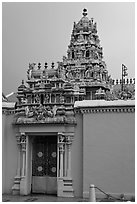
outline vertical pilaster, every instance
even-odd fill
[[[21,176],[24,177],[25,177],[25,173],[26,159],[26,137],[25,133],[21,133],[21,140],[22,154],[22,172]]]
[[[64,161],[63,157],[64,149],[64,137],[63,133],[58,133],[59,140],[58,141],[59,155],[59,161],[60,159],[59,165],[60,163],[59,168],[59,177],[63,177],[64,176],[63,172],[64,172],[63,166],[64,167],[63,161]]]
[[[51,92],[49,95],[49,103],[51,103]]]
[[[73,133],[58,133],[58,142],[59,160],[59,173],[58,184],[58,188],[57,192],[58,196],[65,197],[74,197],[74,192],[72,184],[71,171],[71,148],[73,136]],[[65,155],[64,153],[65,150]]]
[[[54,102],[55,104],[57,101],[56,96],[58,95],[54,94],[55,97]]]
[[[63,181],[63,170],[64,172],[63,167],[63,161],[64,145],[64,134],[62,133],[58,133],[58,169],[59,167],[58,172],[59,172],[58,177],[58,182],[57,195],[60,197],[64,196],[63,195],[64,184]]]
[[[18,150],[18,155],[17,168],[17,176],[20,177],[21,175],[20,169],[21,171],[20,167],[21,153],[21,135],[20,134],[16,134],[16,138]]]
[[[26,195],[26,181],[27,183],[26,178],[26,137],[25,133],[21,133],[21,142],[22,156],[22,168],[21,175],[20,190],[20,195]]]
[[[69,134],[65,136],[66,140],[67,150],[67,177],[71,178],[71,148],[73,139],[73,135],[71,134]]]

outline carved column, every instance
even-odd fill
[[[17,176],[20,177],[21,176],[20,173],[21,173],[20,170],[20,161],[21,157],[20,159],[21,155],[21,135],[19,134],[17,134],[16,137],[18,149],[18,156],[17,167],[18,165],[17,170]]]
[[[14,179],[14,184],[12,188],[12,192],[14,196],[15,195],[19,194],[20,188],[21,173],[20,171],[21,169],[20,165],[21,155],[21,135],[20,134],[16,134],[16,138],[18,150],[17,166],[17,173]]]
[[[49,103],[51,103],[51,92],[49,95]]]
[[[25,170],[26,156],[26,137],[25,133],[21,133],[21,140],[22,154],[22,172],[21,176],[24,177],[25,177]]]
[[[59,177],[63,177],[63,165],[64,167],[63,160],[64,146],[64,134],[62,133],[58,133],[59,140],[58,144],[59,150],[59,158],[60,162],[58,163],[60,163],[59,168]]]
[[[20,190],[20,195],[27,195],[27,184],[28,182],[26,176],[26,166],[27,168],[26,163],[26,137],[25,133],[21,133],[21,142],[22,156],[22,168],[21,175]]]
[[[72,181],[71,174],[71,147],[73,135],[72,133],[68,133],[62,134],[64,133],[58,133],[58,137],[59,157],[59,173],[58,184],[57,195],[61,197],[74,197],[74,193]],[[63,165],[63,161],[66,163],[67,163],[67,171],[65,167],[65,169],[64,170],[65,165],[64,163]],[[67,160],[68,161],[64,161],[63,159]],[[66,146],[68,148],[63,148]],[[64,151],[66,151],[65,153],[64,155]],[[66,172],[64,171],[65,170],[66,170]],[[68,155],[65,155],[66,154]]]
[[[73,137],[73,134],[69,135],[67,135],[65,136],[66,140],[67,150],[67,177],[70,177],[71,179],[71,149]]]

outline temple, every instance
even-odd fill
[[[81,121],[88,121],[84,115],[90,105],[90,113],[97,112],[104,114],[107,110],[114,114],[119,110],[119,112],[134,112],[135,86],[135,79],[115,80],[109,75],[105,61],[103,59],[103,52],[97,31],[97,25],[93,18],[89,19],[87,16],[87,9],[83,9],[82,17],[78,23],[74,22],[70,42],[67,51],[67,55],[63,57],[62,61],[58,62],[58,66],[56,68],[54,62],[49,68],[47,63],[43,64],[30,63],[27,72],[27,79],[25,84],[23,79],[22,84],[18,87],[17,96],[18,101],[16,104],[14,112],[13,125],[17,143],[17,166],[16,173],[12,187],[12,193],[15,194],[27,195],[31,193],[39,193],[54,194],[63,197],[86,196],[88,189],[88,173],[86,174],[87,159],[86,154],[90,158],[86,150],[86,145],[89,152],[90,152],[86,138],[86,134],[87,127],[85,128],[86,123]],[[88,135],[99,129],[93,126],[90,133],[90,122]],[[128,118],[126,114],[125,120],[127,125]],[[122,82],[124,88],[121,92],[121,86]],[[112,121],[117,119],[112,116]],[[101,124],[100,118],[98,124]],[[94,124],[94,119],[91,124]],[[118,121],[122,119],[118,118]]]

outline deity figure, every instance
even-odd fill
[[[63,79],[65,79],[65,72],[64,68],[61,68],[60,71],[60,77]]]
[[[67,61],[67,57],[65,56],[63,56],[63,62],[66,62]]]
[[[45,99],[45,103],[48,103],[49,101],[49,96],[50,95],[46,94]]]
[[[36,95],[35,99],[35,103],[40,103],[40,99],[38,95]]]
[[[84,38],[82,34],[81,33],[78,37],[77,41],[80,42],[84,41]]]
[[[73,72],[69,71],[69,79],[72,79],[72,73]]]
[[[52,110],[55,117],[56,114],[57,108],[57,107],[55,104]]]
[[[46,109],[46,116],[49,117],[53,117],[54,115],[54,114],[50,106],[47,106]]]
[[[80,73],[78,69],[76,71],[76,78],[78,79],[80,77]]]
[[[27,104],[27,99],[23,98],[21,98],[21,103],[25,104],[26,102]]]
[[[85,73],[85,77],[88,78],[90,78],[90,72],[91,74],[90,68],[88,68]]]
[[[94,75],[93,79],[94,78],[95,81],[97,78],[97,72],[95,70]]]
[[[35,63],[30,64],[29,62],[29,68],[27,72],[28,76],[27,74],[29,80],[30,79],[32,78],[32,71],[35,67],[36,63]]]
[[[64,103],[64,95],[63,97],[61,93],[60,98],[60,103]]]
[[[28,116],[29,112],[29,107],[27,105],[25,108],[25,115]]]

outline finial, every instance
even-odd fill
[[[22,85],[24,85],[24,80],[22,80]]]
[[[41,67],[41,63],[38,63],[38,69],[42,68]]]
[[[48,66],[46,62],[45,63],[45,67],[44,65],[45,69],[47,69]]]
[[[83,11],[83,16],[86,16],[87,14],[87,9],[84,8]]]
[[[53,70],[54,66],[54,62],[52,62],[51,67]]]

